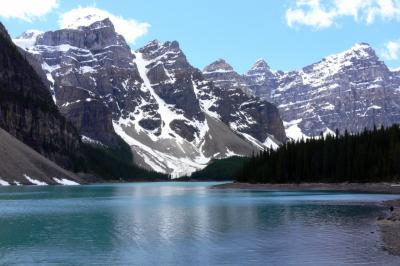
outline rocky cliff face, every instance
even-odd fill
[[[254,95],[268,101],[274,101],[271,97],[272,88],[275,88],[277,85],[277,78],[279,74],[271,70],[270,67],[265,60],[259,59],[247,73],[244,77],[246,79],[247,83],[251,90]]]
[[[273,73],[267,68],[255,72],[253,68],[246,76],[254,93],[263,98],[270,100],[278,106],[282,116],[291,131],[296,128],[302,131],[298,136],[304,134],[310,136],[318,135],[322,132],[331,132],[337,129],[342,131],[346,129],[352,132],[358,132],[366,128],[383,125],[387,126],[395,123],[399,123],[400,119],[399,104],[400,104],[399,91],[400,84],[398,75],[388,69],[384,63],[378,58],[375,52],[368,44],[361,43],[344,52],[326,57],[319,62],[306,67],[300,70],[287,73],[279,72]]]
[[[192,141],[201,134],[200,127],[205,125],[205,115],[201,109],[194,90],[194,86],[199,82],[199,73],[187,61],[177,42],[167,42],[162,44],[157,41],[154,41],[139,50],[136,54],[136,58],[135,62],[137,65],[145,86],[148,88],[150,93],[156,101],[158,106],[158,113],[162,121],[166,121],[170,120],[169,126],[171,131],[176,133],[181,137],[189,141]],[[166,134],[166,132],[162,132],[164,127],[159,123],[158,132]],[[169,109],[174,113],[167,115]]]
[[[212,81],[218,87],[224,90],[239,90],[248,95],[251,95],[251,91],[245,78],[241,75],[234,71],[233,67],[228,64],[225,60],[220,59],[205,67],[203,71],[205,78]]]
[[[190,173],[204,167],[212,158],[222,158],[236,154],[248,155],[260,148],[233,131],[217,117],[212,115],[204,105],[201,95],[203,91],[214,89],[214,85],[204,79],[201,72],[189,64],[177,42],[160,43],[159,41],[154,41],[134,53],[134,62],[143,81],[142,88],[145,97],[140,98],[139,104],[127,117],[123,116],[114,124],[116,131],[132,146],[136,161],[140,165],[150,167],[158,171],[169,172],[177,176]]]
[[[12,42],[3,25],[0,22],[0,127],[46,157],[54,161],[67,168],[73,168],[74,164],[73,160],[79,148],[80,140],[78,133],[71,124],[66,121],[52,101],[49,91],[35,71]]]
[[[223,60],[218,60],[205,68],[203,72],[205,78],[217,85],[215,89],[203,93],[210,96],[214,99],[214,103],[208,110],[214,111],[220,119],[234,130],[249,139],[254,138],[267,146],[272,141],[284,142],[286,138],[283,125],[277,108],[267,101],[263,101],[251,95],[251,89],[245,78],[234,71],[232,67]]]
[[[28,52],[32,54],[40,63],[48,78],[53,98],[61,111],[76,127],[82,135],[111,146],[117,143],[117,137],[113,129],[112,123],[113,115],[117,118],[129,97],[126,92],[127,87],[133,90],[138,90],[139,77],[136,69],[132,62],[133,56],[122,36],[116,34],[112,24],[108,19],[93,24],[89,27],[82,27],[78,29],[67,29],[35,35],[34,46],[26,47]],[[18,39],[26,44],[24,35]]]
[[[154,41],[134,52],[130,50],[123,37],[116,33],[111,22],[106,18],[91,25],[45,33],[25,34],[14,41],[22,47],[39,61],[46,73],[54,99],[60,109],[85,137],[112,146],[116,134],[123,138],[132,148],[135,161],[139,166],[178,176],[203,168],[212,158],[222,158],[236,154],[247,155],[264,147],[274,145],[285,139],[282,123],[275,108],[266,102],[259,108],[250,93],[240,88],[236,89],[242,96],[236,99],[222,99],[233,96],[210,81],[205,79],[202,72],[190,65],[177,42],[162,43]],[[248,121],[244,122],[246,115],[251,115]]]

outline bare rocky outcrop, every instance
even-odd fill
[[[123,81],[127,85],[138,83],[140,79],[132,64],[133,56],[128,46],[122,36],[115,33],[114,25],[107,19],[95,23],[89,27],[84,27],[77,29],[66,29],[42,33],[36,36],[35,46],[26,48],[40,63],[48,78],[53,96],[57,105],[61,111],[76,127],[82,135],[99,141],[110,146],[117,145],[118,141],[112,125],[112,118],[120,114],[120,110],[127,100],[125,90],[122,85]],[[139,87],[131,86],[137,89]]]
[[[275,88],[277,85],[277,73],[273,72],[270,67],[265,60],[259,59],[245,75],[245,77],[251,90],[254,95],[270,102],[274,100],[271,97],[272,88]]]
[[[277,105],[284,121],[288,122],[292,126],[298,126],[305,135],[315,136],[323,132],[339,130],[343,132],[346,128],[349,132],[359,132],[367,128],[392,125],[400,122],[399,108],[400,104],[400,93],[398,89],[400,85],[400,76],[395,72],[390,71],[384,63],[380,60],[371,46],[365,43],[360,43],[355,45],[350,49],[341,53],[329,56],[316,63],[299,70],[285,73],[272,71],[264,64],[258,63],[245,75],[254,94]]]
[[[75,165],[73,159],[77,157],[80,143],[80,138],[74,127],[62,116],[53,102],[50,94],[47,88],[30,64],[24,58],[13,43],[2,25],[0,24],[0,119],[0,127],[46,157],[65,167],[72,169]]]
[[[270,136],[282,143],[285,142],[286,138],[284,127],[277,108],[267,101],[254,97],[251,93],[251,88],[245,78],[233,70],[233,67],[228,64],[224,60],[220,59],[206,67],[203,71],[203,74],[206,79],[216,84],[216,88],[204,94],[214,95],[215,104],[209,109],[220,115],[222,121],[238,132],[243,133],[254,138],[263,143],[267,141]]]
[[[162,43],[154,40],[136,51],[132,51],[122,36],[118,34],[108,18],[87,26],[33,34],[24,34],[14,41],[38,60],[46,74],[55,102],[61,111],[77,128],[81,135],[111,147],[117,143],[116,138],[119,134],[132,148],[135,162],[142,167],[166,173],[171,173],[176,176],[189,174],[194,171],[205,167],[210,160],[235,155],[250,155],[254,152],[284,141],[285,135],[277,109],[268,103],[257,101],[250,93],[238,88],[239,97],[225,93],[223,88],[206,79],[201,71],[191,65],[176,41]],[[25,45],[33,40],[33,45]]]

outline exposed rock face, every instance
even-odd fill
[[[398,88],[400,87],[399,76],[389,70],[383,62],[379,60],[374,51],[368,44],[361,43],[342,53],[326,57],[319,62],[306,67],[301,70],[287,73],[279,72],[273,73],[267,68],[260,71],[250,70],[246,76],[255,94],[270,100],[278,106],[284,121],[290,122],[290,127],[299,127],[303,133],[309,136],[318,135],[322,132],[333,131],[337,129],[343,130],[347,129],[352,132],[358,132],[366,128],[383,125],[387,126],[395,123],[399,123],[400,119],[399,107],[400,101]]]
[[[272,136],[280,142],[284,142],[286,138],[283,125],[279,115],[278,109],[273,105],[268,102],[258,99],[250,94],[250,87],[246,79],[233,70],[234,69],[223,60],[218,60],[205,68],[203,72],[205,78],[217,85],[217,88],[204,92],[205,97],[211,96],[209,100],[213,99],[214,103],[209,109],[217,114],[223,122],[230,126],[234,130],[243,134],[249,138],[254,138],[266,145],[272,140],[268,139]]]
[[[196,123],[201,124],[205,124],[205,116],[201,109],[194,90],[194,86],[199,80],[201,74],[187,62],[186,57],[180,49],[178,42],[167,42],[162,44],[157,41],[154,41],[139,50],[138,60],[135,61],[139,67],[145,67],[147,72],[147,77],[143,77],[146,86],[151,88],[153,92],[152,95],[155,99],[160,98],[158,102],[159,116],[165,115],[160,105],[173,106],[173,112],[176,112],[176,119],[170,121],[171,130],[190,142],[200,135],[200,130]],[[179,114],[183,115],[179,119]],[[165,117],[163,121],[168,120]],[[146,74],[142,72],[141,75]],[[163,130],[159,128],[160,132]]]
[[[0,127],[46,157],[54,161],[67,168],[72,168],[74,164],[71,158],[74,158],[79,148],[80,142],[80,138],[77,132],[70,123],[66,121],[52,101],[50,93],[30,64],[24,58],[13,43],[4,28],[0,22]]]
[[[40,61],[50,83],[50,89],[59,108],[84,136],[107,145],[113,145],[115,132],[132,147],[135,161],[140,166],[176,176],[187,174],[204,167],[212,158],[224,158],[235,154],[248,155],[267,146],[275,145],[285,139],[282,123],[275,108],[271,105],[263,102],[259,107],[250,94],[250,89],[238,87],[234,90],[241,95],[237,97],[204,78],[202,72],[189,64],[177,41],[162,43],[154,41],[133,53],[122,36],[118,35],[110,21],[106,19],[88,26],[29,35],[29,41],[22,37],[14,40]],[[32,46],[26,45],[32,38],[36,38]]]
[[[139,90],[140,79],[133,63],[133,56],[123,37],[117,34],[111,22],[107,19],[93,24],[89,27],[82,27],[78,29],[66,29],[38,34],[33,46],[27,47],[27,51],[36,57],[46,72],[54,99],[63,114],[75,125],[82,135],[100,141],[106,145],[114,146],[118,141],[112,125],[112,118],[120,115],[121,110],[132,95],[127,93],[127,89]]]
[[[210,115],[202,104],[200,92],[215,85],[209,82],[205,81],[200,71],[189,64],[177,42],[171,42],[161,43],[157,41],[153,41],[136,52],[134,61],[137,66],[140,76],[143,81],[142,91],[148,95],[140,99],[140,105],[127,117],[121,117],[114,125],[117,131],[132,146],[136,163],[142,166],[151,168],[158,171],[171,173],[176,176],[187,174],[202,168],[213,158],[223,158],[235,154],[250,154],[258,149],[254,144],[240,137],[216,117]]]
[[[247,80],[248,84],[255,96],[260,97],[260,98],[268,101],[272,101],[271,95],[272,89],[277,86],[277,74],[272,71],[266,61],[262,59],[259,59],[247,73],[245,77]]]
[[[203,73],[206,79],[213,81],[216,86],[222,89],[227,90],[240,90],[247,95],[251,95],[251,91],[245,78],[234,71],[233,67],[224,60],[220,59],[210,64],[204,68]]]

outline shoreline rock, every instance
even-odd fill
[[[388,251],[392,255],[400,256],[400,200],[392,200],[383,202],[383,205],[392,208],[393,206],[393,211],[389,210],[382,215],[384,216],[378,217],[377,223],[379,227],[381,234],[381,238],[384,245],[384,249]]]

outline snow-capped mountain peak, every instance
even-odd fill
[[[357,43],[349,49],[339,53],[327,56],[320,61],[305,67],[299,70],[286,73],[273,73],[266,71],[257,72],[252,70],[247,73],[253,93],[262,98],[275,103],[278,107],[284,121],[297,121],[296,125],[289,125],[287,134],[290,138],[291,133],[299,131],[308,136],[317,136],[322,132],[327,132],[337,129],[342,130],[346,129],[352,132],[358,132],[366,128],[371,128],[375,125],[389,125],[399,122],[398,106],[400,105],[400,96],[399,91],[400,77],[397,72],[390,71],[382,60],[380,60],[373,48],[368,43]]]
[[[188,64],[186,57],[181,50],[178,41],[168,41],[163,43],[156,39],[150,42],[136,52],[144,53],[146,57],[148,57],[152,62],[159,63],[162,61],[165,68],[168,68],[168,65],[175,64],[177,60],[185,66],[189,65]],[[169,59],[165,61],[164,59]]]
[[[95,23],[104,21],[104,23],[113,25],[112,24],[109,17],[105,14],[101,13],[96,13],[94,10],[93,13],[83,13],[79,14],[75,17],[68,21],[68,24],[63,25],[63,28],[68,29],[79,29],[82,27],[86,27],[90,26]]]
[[[161,40],[155,39],[151,41],[144,45],[141,49],[156,49],[162,45],[163,44],[159,41]]]
[[[254,65],[251,68],[244,76],[251,90],[255,95],[264,99],[271,102],[271,92],[268,88],[275,86],[276,78],[276,72],[270,69],[270,67],[264,59],[258,59]]]
[[[240,89],[244,93],[250,96],[251,95],[251,91],[244,77],[237,73],[230,64],[229,64],[223,59],[219,59],[204,68],[203,73],[205,76],[205,78],[213,82],[219,87],[225,90],[233,90]]]
[[[371,44],[360,42],[362,43],[357,43],[353,45],[353,47],[349,50],[351,50],[355,52],[367,53],[368,55],[372,50],[373,52],[373,48],[369,45]]]
[[[204,68],[204,73],[220,73],[233,72],[234,70],[232,66],[227,63],[224,59],[218,59],[218,60],[212,63]]]
[[[261,71],[270,70],[270,67],[266,61],[262,58],[261,58],[257,60],[255,64],[251,67],[250,71]]]
[[[357,43],[351,48],[343,52],[331,55],[324,58],[320,61],[304,68],[298,72],[300,74],[303,84],[312,86],[313,87],[319,87],[327,81],[332,79],[332,77],[342,74],[348,70],[369,66],[371,68],[375,66],[384,64],[379,59],[371,46],[365,43]],[[280,89],[285,90],[288,86],[284,86]],[[285,76],[289,76],[296,72],[286,74]]]
[[[87,14],[75,23],[69,23],[67,29],[46,32],[42,34],[28,51],[39,61],[51,85],[50,89],[60,110],[77,128],[81,134],[103,145],[113,147],[117,142],[117,134],[131,146],[135,163],[142,167],[177,176],[186,175],[204,167],[214,158],[223,158],[234,155],[248,155],[266,147],[276,147],[276,143],[283,142],[286,138],[283,126],[277,108],[252,96],[242,77],[237,73],[223,59],[215,62],[214,69],[227,71],[213,73],[219,86],[206,79],[202,72],[190,64],[177,41],[160,42],[156,39],[137,51],[132,50],[118,31],[117,25],[113,26],[114,21],[100,16],[88,16]],[[234,83],[224,84],[218,80],[234,77]]]
[[[31,30],[28,30],[23,33],[18,37],[16,38],[21,39],[23,39],[34,38],[34,37],[39,35],[45,32],[39,30],[33,29],[29,29]]]
[[[17,38],[13,39],[13,42],[18,46],[26,50],[34,45],[35,45],[37,38],[45,32],[33,29],[32,30],[28,30],[23,33],[19,36]]]
[[[340,67],[350,64],[354,61],[359,60],[371,59],[374,60],[379,60],[374,50],[369,44],[365,43],[356,43],[354,46],[347,50],[343,52],[331,55],[326,57],[322,59],[321,63],[326,63]]]
[[[100,9],[95,7],[79,7],[62,14],[58,22],[60,29],[80,29],[83,27],[87,27],[99,21],[103,21],[109,19],[112,23],[116,31],[119,35],[123,36],[128,43],[134,43],[137,39],[145,34],[150,26],[150,24],[145,22],[139,22],[133,19],[129,19],[119,16],[113,14],[105,10]]]

